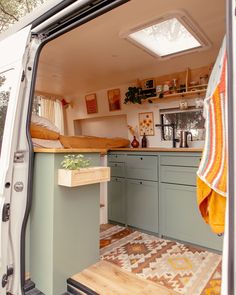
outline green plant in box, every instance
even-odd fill
[[[79,154],[77,155],[68,155],[64,156],[64,160],[61,163],[62,168],[70,170],[77,170],[81,168],[85,168],[90,166],[90,160],[85,158],[83,155]]]

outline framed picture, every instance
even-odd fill
[[[121,109],[121,105],[120,98],[121,100],[120,93],[120,89],[111,89],[113,90],[109,90],[107,91],[109,106],[109,111],[114,111],[119,110]]]
[[[98,112],[97,101],[96,94],[88,94],[90,95],[86,95],[85,97],[87,112],[87,114],[91,114],[96,113]]]
[[[144,113],[139,113],[139,132],[142,137],[144,134],[148,136],[154,136],[154,125],[153,112],[148,112]]]

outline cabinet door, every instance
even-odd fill
[[[127,224],[141,229],[157,233],[158,231],[158,183],[150,181],[142,181],[127,179],[126,188],[126,193],[127,201],[126,199],[127,220]]]
[[[125,223],[125,180],[124,178],[112,177],[110,182],[108,184],[108,218],[109,220],[121,223]]]
[[[160,193],[160,233],[165,236],[188,242],[203,246],[209,248],[218,250],[222,250],[222,239],[215,234],[211,232],[209,227],[203,220],[200,215],[197,204],[196,197],[196,188],[194,187],[180,185],[168,184],[163,184],[162,182]]]

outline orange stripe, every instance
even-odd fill
[[[210,148],[209,146],[210,151],[212,151],[213,141],[213,133],[211,132],[212,124],[212,108],[213,108],[211,104],[208,106],[210,106],[209,111],[209,126],[210,132],[209,130],[210,135],[209,133],[210,139]],[[209,156],[209,158],[206,166],[203,172],[202,173],[203,177],[205,173],[205,171],[207,171],[210,164],[211,160],[213,156],[213,153],[210,153]]]
[[[222,113],[220,99],[219,91],[219,87],[217,87],[213,95],[214,106],[215,118],[215,125],[213,128],[215,127],[215,140],[216,145],[215,150],[215,158],[206,177],[207,180],[210,184],[214,180],[218,173],[219,173],[222,161],[223,150],[222,149],[222,140],[223,136],[222,131]]]
[[[224,164],[224,166],[222,174],[220,180],[217,185],[217,188],[221,191],[225,193],[227,192],[227,162],[225,159]]]

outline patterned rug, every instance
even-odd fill
[[[115,226],[107,225],[101,229],[100,238],[100,253],[101,259],[111,262],[130,272],[134,273],[143,278],[151,280],[160,284],[181,294],[188,295],[220,295],[221,277],[221,255],[206,251],[200,248],[194,247],[168,240],[158,238],[154,236],[139,232],[132,229],[119,226]]]

